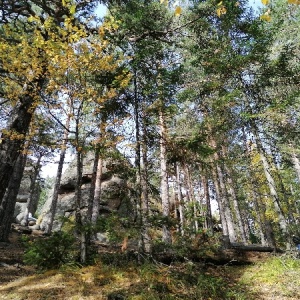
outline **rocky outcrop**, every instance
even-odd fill
[[[106,215],[119,210],[126,201],[126,180],[119,175],[116,174],[118,167],[118,163],[107,160],[103,162],[102,175],[100,209],[100,215]],[[76,161],[74,159],[64,173],[62,177],[54,223],[53,226],[53,230],[59,230],[62,225],[62,221],[63,217],[70,217],[75,215],[75,198],[76,176]],[[83,161],[82,193],[82,209],[86,209],[87,207],[92,174],[93,162],[93,155],[89,154]],[[48,226],[50,218],[50,210],[53,191],[51,191],[47,200],[41,210],[41,214],[38,222],[42,230],[45,230]]]
[[[28,222],[25,219],[27,215],[27,209],[31,194],[30,188],[32,184],[31,182],[34,171],[34,170],[32,166],[27,166],[24,171],[24,172],[16,201],[16,202],[14,214],[14,222],[24,225]],[[33,198],[33,202],[31,214],[34,214],[37,208],[39,198],[40,190],[38,182],[37,185],[34,192]]]

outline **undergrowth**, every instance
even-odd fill
[[[128,251],[123,253],[116,251],[102,253],[94,260],[95,265],[83,267],[74,263],[74,254],[71,249],[74,242],[70,235],[59,232],[49,238],[41,239],[31,243],[25,254],[25,262],[37,264],[44,269],[57,268],[56,270],[37,275],[37,279],[23,284],[29,287],[23,297],[22,292],[23,287],[15,288],[8,287],[6,291],[7,298],[3,296],[1,299],[84,299],[98,299],[159,300],[183,299],[200,300],[216,300],[293,299],[300,299],[300,260],[287,256],[273,256],[246,266],[215,265],[198,259],[208,256],[216,250],[214,246],[201,241],[206,247],[189,257],[187,253],[197,247],[187,244],[178,252],[179,241],[173,248],[167,249],[170,259],[167,264],[157,259],[161,253],[166,254],[166,247],[161,242],[154,246],[154,255],[150,256],[140,254],[134,251]],[[30,286],[37,283],[41,286],[30,291]],[[49,284],[51,288],[51,296],[49,290]]]

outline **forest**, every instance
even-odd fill
[[[33,171],[24,220],[33,214],[40,222],[34,198],[39,189],[39,206],[44,204],[46,197],[51,198],[50,217],[41,239],[27,241],[26,261],[42,269],[59,268],[67,262],[85,267],[95,260],[95,241],[98,232],[105,232],[110,240],[109,247],[119,247],[115,257],[110,259],[107,252],[103,257],[111,262],[135,259],[140,263],[145,260],[167,265],[174,261],[221,261],[219,249],[283,253],[295,250],[300,241],[300,149],[299,145],[300,115],[300,0],[262,0],[259,10],[252,7],[250,1],[216,0],[147,0],[52,0],[0,0],[0,242],[10,242],[17,199],[22,179],[28,165]],[[69,156],[74,158],[76,177],[74,196],[74,214],[64,218],[61,231],[53,230],[60,198],[63,169]],[[126,182],[122,199],[123,213],[101,214],[101,204],[104,164],[114,174]],[[181,295],[131,298],[116,294],[104,299],[252,299],[249,295],[245,298],[231,295],[213,294]],[[52,179],[42,175],[42,169],[50,163],[56,174]],[[92,156],[92,172],[84,174],[84,160]],[[159,293],[169,293],[170,287],[154,285]],[[99,5],[106,8],[105,16],[98,16]],[[88,192],[82,188],[89,180]],[[225,264],[234,260],[230,257]]]

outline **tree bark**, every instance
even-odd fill
[[[168,220],[170,214],[169,199],[168,181],[167,164],[167,158],[166,156],[167,152],[166,148],[167,132],[164,113],[160,107],[159,116],[160,139],[160,162],[161,184],[160,183],[161,188],[162,212],[162,214],[165,220],[162,229],[163,233],[162,234],[162,238],[163,242],[167,243],[171,243],[171,236],[170,232],[169,227],[166,223]]]
[[[181,178],[180,173],[181,175],[179,163],[177,161],[176,166],[176,174],[177,190],[178,202],[178,206],[180,222],[180,232],[183,237],[184,235],[185,218],[184,215],[184,201],[182,195],[182,187]]]
[[[220,219],[222,227],[222,231],[223,235],[228,236],[229,232],[228,233],[228,228],[226,220],[225,213],[223,205],[222,196],[220,190],[219,181],[218,183],[217,173],[214,167],[212,170],[212,175],[214,183],[214,187],[215,191],[216,200],[218,204]]]
[[[97,165],[95,183],[95,187],[93,200],[92,211],[92,215],[91,217],[92,223],[94,226],[97,222],[99,214],[100,203],[101,197],[101,191],[102,177],[103,159],[102,159],[99,154],[97,158],[95,155],[95,159],[97,159]]]
[[[217,161],[216,163],[217,179],[219,183],[221,191],[221,200],[223,209],[223,213],[225,218],[228,230],[228,235],[231,243],[232,242],[236,242],[236,237],[234,221],[233,220],[229,200],[227,196],[227,192],[225,184],[224,179],[223,173],[220,166],[219,165]]]
[[[22,149],[24,144],[26,135],[28,131],[32,118],[34,111],[33,105],[35,96],[37,90],[42,87],[43,80],[38,80],[30,85],[29,85],[28,89],[25,94],[20,97],[19,102],[13,110],[11,119],[7,127],[6,132],[8,133],[2,133],[0,141],[0,205],[2,201],[7,188],[11,177],[13,173],[15,164]],[[11,138],[10,135],[13,134],[17,134],[19,138]]]
[[[256,218],[256,225],[258,229],[260,240],[262,245],[269,245],[273,247],[275,247],[275,241],[268,239],[267,230],[267,226],[264,211],[261,206],[262,201],[258,193],[256,192],[258,184],[255,181],[255,173],[252,167],[251,158],[251,150],[248,144],[247,136],[246,133],[245,128],[242,129],[243,137],[243,141],[245,152],[246,158],[248,162],[249,167],[246,171],[247,177],[249,178],[248,183],[249,189],[251,196]]]
[[[265,155],[264,149],[261,142],[257,132],[254,129],[254,134],[256,142],[258,152],[259,152],[261,162],[262,162],[264,172],[270,192],[270,194],[273,199],[273,204],[279,220],[279,225],[282,232],[284,236],[286,236],[287,230],[287,223],[283,212],[281,206],[278,194],[276,189],[276,185],[270,170],[270,166],[268,161]]]
[[[205,204],[206,205],[205,222],[205,227],[208,231],[212,233],[213,231],[213,226],[212,215],[210,197],[209,190],[209,186],[208,181],[205,175],[201,174],[201,183],[203,188],[203,192]]]
[[[184,165],[184,172],[186,180],[187,190],[187,192],[189,196],[189,201],[191,202],[193,211],[193,216],[194,220],[193,221],[195,233],[198,231],[199,227],[197,216],[198,215],[198,211],[196,203],[196,198],[194,192],[193,186],[191,180],[190,172],[188,167],[185,163]]]
[[[63,168],[66,152],[68,139],[70,122],[71,117],[70,116],[70,112],[67,117],[64,134],[63,137],[63,142],[61,148],[59,161],[57,171],[54,187],[51,204],[50,213],[50,217],[48,225],[45,231],[49,235],[52,231],[54,219],[56,212],[59,191],[61,180]]]
[[[141,178],[140,182],[141,186],[141,226],[142,226],[141,230],[143,250],[146,254],[151,252],[151,238],[149,232],[150,228],[149,219],[149,204],[148,181],[148,173],[147,142],[147,129],[145,124],[143,122],[143,142],[141,146],[142,153],[141,157],[140,172]]]
[[[25,225],[29,224],[28,223],[28,217],[29,213],[34,214],[37,206],[38,199],[36,199],[37,195],[36,195],[39,185],[37,181],[37,177],[38,178],[41,166],[41,161],[43,154],[40,153],[37,161],[33,168],[35,170],[34,171],[31,177],[30,192],[30,196],[27,203],[27,207],[25,217]]]
[[[11,229],[11,225],[13,221],[13,217],[18,193],[19,189],[22,179],[26,163],[26,155],[20,154],[16,162],[13,174],[10,179],[8,187],[6,193],[0,206],[0,241],[4,241],[4,242],[8,241],[9,235]]]
[[[224,169],[227,175],[226,178],[227,180],[228,192],[232,200],[232,204],[234,209],[235,216],[237,220],[238,224],[238,231],[240,235],[242,242],[246,244],[247,240],[244,228],[244,223],[242,219],[240,207],[235,190],[233,181],[232,176],[232,172],[230,168],[225,163],[224,165]],[[223,146],[223,154],[227,153],[227,149]]]

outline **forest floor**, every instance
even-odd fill
[[[140,300],[179,299],[212,300],[230,299],[243,300],[293,300],[300,299],[300,259],[296,259],[287,255],[276,256],[272,254],[250,252],[243,260],[243,264],[233,265],[231,263],[221,264],[186,261],[187,262],[174,262],[169,265],[163,264],[155,261],[141,265],[128,261],[122,253],[100,253],[106,259],[96,260],[94,266],[80,267],[73,264],[60,269],[43,272],[39,272],[32,267],[24,265],[22,260],[24,252],[24,247],[19,234],[13,233],[10,238],[10,243],[0,243],[0,300],[64,299],[76,300],[87,299],[92,300],[97,299],[120,300],[125,299]]]

